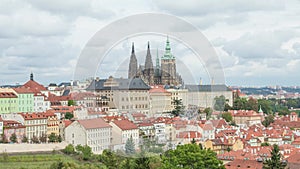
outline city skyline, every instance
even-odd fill
[[[215,48],[224,71],[226,84],[234,86],[267,86],[271,85],[300,86],[297,80],[299,69],[296,65],[300,63],[299,52],[300,37],[298,20],[300,15],[297,9],[300,5],[299,1],[271,1],[265,2],[253,1],[249,6],[249,2],[229,2],[218,4],[213,1],[207,1],[197,2],[192,0],[182,4],[173,4],[166,1],[151,1],[119,2],[117,6],[115,2],[77,1],[63,4],[49,3],[42,3],[31,1],[16,3],[3,2],[0,23],[3,28],[0,32],[1,74],[2,75],[0,85],[20,83],[21,85],[28,80],[28,73],[33,72],[37,80],[43,84],[56,83],[71,80],[78,57],[88,40],[99,30],[106,25],[114,21],[133,14],[148,12],[171,14],[183,19],[194,25],[205,35]],[[140,52],[138,58],[145,58],[146,44],[150,40],[152,56],[156,57],[154,51],[158,48],[163,55],[165,37],[148,36],[132,37],[122,41],[112,49],[109,55],[123,58],[124,65],[128,65],[130,54],[130,43],[135,42],[136,50]],[[190,72],[199,65],[188,65],[190,54],[189,49],[176,40],[171,38],[172,53],[178,58],[182,58],[182,65],[188,67]],[[183,74],[187,71],[180,68],[180,64],[178,70],[182,75],[185,82],[192,83],[197,83],[201,77],[205,83],[209,84],[210,80],[205,73],[196,74],[188,78]],[[99,73],[99,77],[107,77],[116,72],[116,67],[105,69],[105,73]],[[106,63],[112,63],[115,57],[108,57]],[[126,77],[126,74],[117,74],[121,76]],[[247,7],[240,8],[243,4]],[[121,68],[124,72],[128,71]]]

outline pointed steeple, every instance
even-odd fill
[[[168,35],[167,38],[165,50],[165,53],[163,57],[161,58],[164,59],[175,59],[175,58],[171,53],[171,49]]]
[[[148,42],[147,53],[145,61],[145,69],[153,69],[153,64],[151,55],[150,50],[150,44],[148,40]]]
[[[132,48],[130,60],[129,64],[128,77],[129,78],[133,78],[137,76],[137,60],[135,54],[134,47],[134,43],[132,43]]]
[[[157,50],[156,63],[155,77],[156,75],[157,77],[160,76],[160,62],[158,52],[158,48]]]
[[[135,53],[134,48],[134,42],[132,42],[132,53],[131,51],[132,54]]]
[[[34,81],[33,77],[33,73],[31,72],[30,76],[30,80]]]
[[[263,111],[261,107],[261,104],[258,112],[261,113],[263,113]]]

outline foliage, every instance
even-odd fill
[[[68,112],[65,114],[65,119],[72,119],[74,116],[72,113]]]
[[[34,135],[33,136],[31,139],[31,142],[34,143],[40,143],[40,141],[38,137]]]
[[[135,146],[132,136],[128,139],[127,140],[125,146],[125,152],[127,155],[131,155],[135,153]]]
[[[161,169],[170,169],[170,168],[174,169],[187,168],[185,169],[192,168],[200,168],[221,169],[225,169],[225,168],[221,161],[217,159],[216,155],[213,151],[204,149],[202,151],[200,148],[197,144],[187,144],[183,145],[179,145],[175,150],[170,150],[165,153],[162,157],[162,165]]]
[[[283,157],[282,156],[280,153],[279,148],[279,146],[275,144],[274,143],[273,148],[271,152],[271,158],[264,161],[263,165],[263,169],[284,169],[286,165],[286,164],[281,161]]]
[[[86,145],[85,146],[77,145],[76,148],[76,152],[77,150],[80,154],[80,158],[86,161],[90,159],[91,159],[92,155],[92,151],[90,147]]]
[[[225,106],[226,102],[226,100],[225,96],[222,95],[218,97],[217,95],[214,99],[214,110],[219,111],[224,111]]]
[[[68,106],[74,106],[75,105],[75,101],[73,100],[68,100]]]
[[[109,169],[114,169],[119,167],[117,166],[120,166],[123,161],[123,157],[118,156],[118,155],[110,150],[104,150],[100,156],[99,154],[99,161],[103,164]]]
[[[172,104],[175,106],[173,111],[171,112],[174,116],[178,116],[183,113],[184,109],[183,102],[182,104],[182,99],[173,99]]]
[[[75,149],[73,145],[71,144],[67,145],[63,150],[63,152],[66,154],[74,154],[75,153]]]
[[[233,105],[233,109],[236,110],[246,110],[247,99],[245,98],[239,98],[239,97],[235,99]]]
[[[23,142],[21,143],[28,143],[28,138],[24,135],[21,141]]]
[[[271,145],[267,142],[263,142],[265,143],[261,143],[261,146],[269,146]]]
[[[205,108],[203,112],[206,114],[206,118],[209,119],[210,119],[213,111],[211,108]]]
[[[10,136],[10,140],[12,143],[16,143],[17,141],[17,137],[15,133],[14,133]]]
[[[44,132],[40,137],[39,139],[41,143],[46,143],[47,141],[47,136]]]
[[[224,112],[226,113],[222,113],[222,118],[227,122],[231,122],[233,120],[232,116],[230,112]]]
[[[61,136],[59,135],[54,134],[56,133],[51,133],[48,137],[49,140],[47,141],[52,142],[61,142]]]
[[[272,123],[274,122],[274,116],[272,114],[268,114],[270,115],[266,116],[264,121],[262,121],[262,124],[266,127],[267,127]]]

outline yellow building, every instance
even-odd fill
[[[230,139],[222,141],[221,139],[206,140],[204,143],[204,147],[207,149],[210,149],[218,154],[221,154],[227,151],[231,151],[231,150],[235,151],[240,150],[244,148],[244,144],[243,143],[240,139],[236,139],[230,138]]]
[[[46,133],[48,137],[51,133],[53,133],[58,136],[59,134],[59,120],[55,114],[50,110],[48,111],[44,113],[43,113],[46,118],[47,116],[47,131]]]

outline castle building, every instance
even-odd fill
[[[169,85],[178,86],[182,84],[182,79],[180,75],[176,72],[176,58],[172,55],[171,50],[169,39],[167,38],[166,46],[164,55],[160,58],[159,58],[158,53],[157,51],[156,64],[154,68],[150,49],[150,45],[148,41],[147,52],[144,66],[136,66],[138,65],[136,57],[134,48],[134,44],[132,44],[132,49],[129,66],[128,74],[128,78],[131,79],[138,77],[144,80],[144,82],[148,84],[149,85]]]

